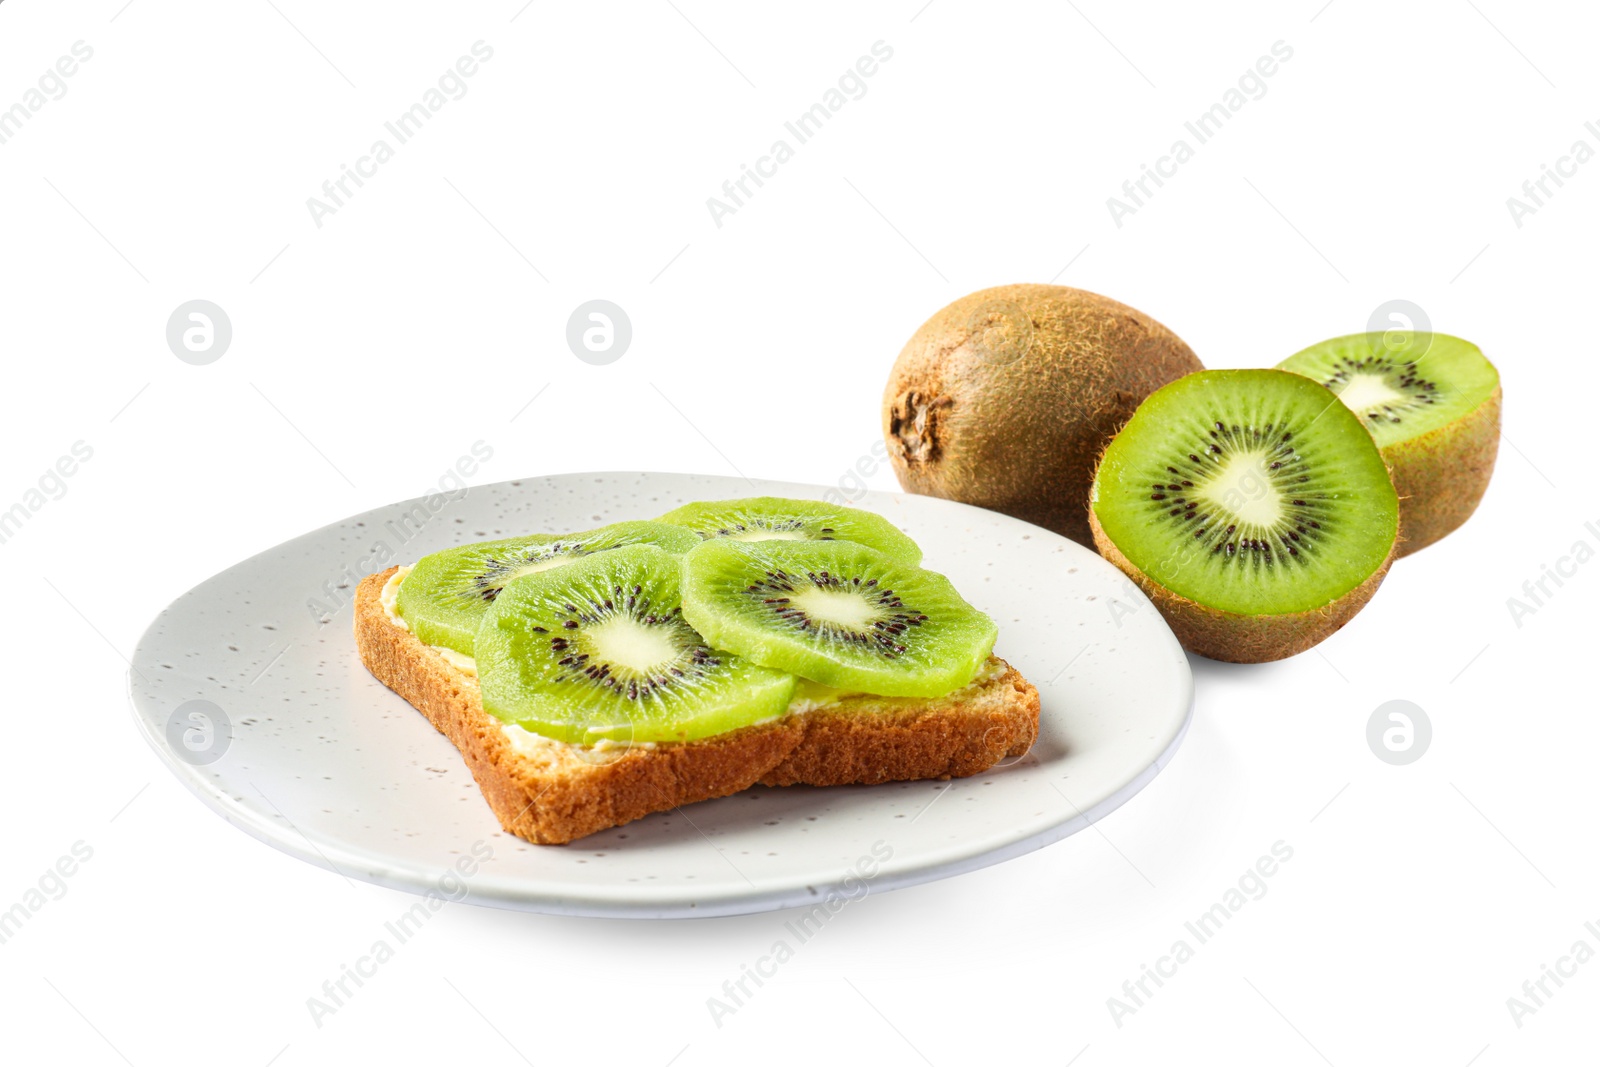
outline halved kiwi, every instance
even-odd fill
[[[1212,659],[1257,663],[1282,658],[1314,646],[1347,622],[1373,594],[1395,555],[1399,502],[1379,450],[1361,422],[1334,394],[1308,378],[1280,370],[1202,371],[1167,385],[1148,397],[1102,456],[1092,487],[1090,517],[1096,547],[1149,595],[1186,648]]]
[[[647,522],[623,522],[589,531],[569,535],[543,534],[464,545],[424,556],[401,582],[396,601],[396,612],[423,642],[474,656],[474,637],[487,610],[508,583],[519,576],[557,568],[584,556],[632,544],[652,544],[674,553],[685,552],[699,541],[682,528]]]
[[[686,504],[658,518],[657,522],[683,526],[696,532],[703,539],[728,539],[738,541],[792,540],[848,541],[874,548],[913,565],[921,560],[921,551],[914,541],[882,516],[860,509],[836,506],[822,502],[774,497],[758,497]]]
[[[1278,367],[1319,380],[1357,414],[1374,438],[1390,468],[1400,500],[1400,556],[1416,551],[1452,532],[1471,516],[1484,494],[1497,458],[1502,396],[1498,372],[1477,346],[1448,334],[1404,334],[1375,332],[1335,338],[1307,348],[1282,362]]]
[[[971,681],[989,658],[998,632],[992,620],[966,603],[946,578],[862,545],[841,541],[767,541],[752,543],[718,540],[704,543],[684,556],[684,615],[714,647],[729,649],[757,663],[836,688],[885,696],[940,697]]]
[[[634,545],[588,556],[556,570],[520,576],[505,587],[485,615],[475,640],[482,704],[490,714],[545,736],[570,743],[687,741],[726,732],[782,714],[790,703],[797,679],[710,647],[680,611],[680,560],[652,545]]]

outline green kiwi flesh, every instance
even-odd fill
[[[698,543],[698,538],[678,527],[648,522],[623,522],[589,531],[567,535],[543,534],[464,545],[424,556],[401,581],[395,610],[422,642],[474,656],[474,638],[485,614],[507,584],[518,577],[564,566],[579,558],[633,544],[653,544],[669,552],[682,553]]]
[[[1091,489],[1091,524],[1097,548],[1132,577],[1153,600],[1188,649],[1209,657],[1240,662],[1272,660],[1303,651],[1343,625],[1375,590],[1393,557],[1398,527],[1398,499],[1377,446],[1357,417],[1328,390],[1308,378],[1280,370],[1204,371],[1177,380],[1150,395],[1104,452]]]
[[[836,688],[877,695],[932,698],[942,696],[970,682],[987,661],[998,633],[994,621],[965,602],[946,578],[867,547],[844,541],[758,541],[712,540],[684,555],[684,616],[715,647],[729,649],[754,662]]]
[[[870,547],[915,566],[921,559],[921,551],[914,541],[890,522],[873,512],[815,501],[770,497],[749,498],[686,504],[658,518],[657,522],[686,527],[706,540],[725,539],[748,542],[769,540],[848,541]]]
[[[496,717],[555,740],[577,744],[687,741],[735,730],[785,713],[792,698],[797,679],[711,647],[684,618],[680,600],[680,561],[653,545],[640,544],[592,554],[557,569],[524,575],[509,582],[486,612],[474,641],[484,709]]]
[[[1401,555],[1409,554],[1445,536],[1467,520],[1482,498],[1497,458],[1502,394],[1498,372],[1476,345],[1449,335],[1427,333],[1411,335],[1372,332],[1331,339],[1305,349],[1279,364],[1279,368],[1311,377],[1335,392],[1366,426],[1389,464],[1401,502]]]

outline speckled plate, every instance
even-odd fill
[[[371,677],[359,661],[352,638],[350,598],[361,575],[463,542],[650,518],[687,501],[757,495],[821,498],[825,487],[675,474],[611,473],[528,478],[383,507],[297,538],[228,569],[181,596],[154,621],[133,653],[130,692],[138,728],[175,775],[226,820],[270,845],[314,864],[390,887],[493,906],[569,914],[646,917],[723,915],[816,904],[964,873],[1049,845],[1105,817],[1151,781],[1177,750],[1192,712],[1192,681],[1185,655],[1153,607],[1115,568],[1072,541],[997,513],[923,496],[869,493],[857,503],[889,518],[923,545],[926,566],[947,574],[964,596],[999,623],[998,651],[1038,686],[1042,700],[1040,739],[1028,756],[970,779],[840,788],[763,788],[661,814],[560,847],[537,847],[502,832],[455,748],[403,700]]]

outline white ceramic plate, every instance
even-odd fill
[[[570,914],[653,917],[735,914],[826,902],[830,893],[852,897],[963,873],[1043,847],[1100,820],[1151,781],[1180,745],[1192,707],[1192,680],[1185,655],[1153,607],[1114,567],[1072,541],[997,513],[923,496],[870,493],[859,504],[887,516],[922,544],[926,566],[947,574],[965,597],[999,624],[997,651],[1037,685],[1042,701],[1040,738],[1028,757],[966,780],[836,788],[763,788],[661,814],[560,847],[534,846],[502,832],[454,747],[408,704],[367,674],[353,646],[349,599],[360,576],[454,544],[540,531],[574,531],[621,520],[650,518],[687,501],[766,494],[820,499],[824,487],[675,474],[609,473],[534,478],[474,488],[453,501],[436,495],[381,508],[297,538],[235,566],[182,595],[151,624],[134,654],[129,686],[137,723],[146,738],[185,785],[231,823],[292,856],[382,885],[493,906]]]

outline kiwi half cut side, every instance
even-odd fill
[[[1502,395],[1498,372],[1477,346],[1454,336],[1427,333],[1398,335],[1373,332],[1332,339],[1307,348],[1282,362],[1278,367],[1319,380],[1351,408],[1370,432],[1390,467],[1401,504],[1400,556],[1415,552],[1452,532],[1472,515],[1484,495],[1497,459]]]
[[[485,615],[475,641],[483,706],[491,715],[542,735],[573,744],[687,741],[722,733],[784,714],[791,700],[797,680],[787,673],[762,668],[729,653],[711,648],[685,619],[680,606],[680,560],[652,545],[634,545],[591,555],[556,570],[522,576],[509,583]]]
[[[1186,648],[1209,658],[1237,662],[1262,662],[1290,656],[1313,646],[1344,625],[1371,598],[1393,559],[1398,527],[1398,499],[1378,447],[1355,414],[1316,381],[1281,370],[1201,371],[1164,386],[1146,399],[1103,455],[1092,486],[1090,517],[1096,547],[1148,594]]]
[[[756,663],[832,687],[875,695],[932,698],[946,695],[971,681],[989,658],[998,633],[994,621],[965,602],[946,578],[861,545],[842,541],[747,541],[717,540],[704,543],[684,556],[684,614],[712,645],[734,651]]]
[[[471,544],[445,550],[423,557],[401,582],[396,601],[396,611],[423,643],[445,647],[466,655],[474,655],[474,638],[485,614],[507,584],[519,576],[557,568],[585,556],[634,544],[652,544],[672,553],[683,553],[698,543],[697,537],[677,527],[647,522],[623,522],[589,531],[567,535],[543,534]]]
[[[772,497],[750,498],[686,504],[660,517],[655,521],[689,528],[705,540],[763,541],[767,540],[848,541],[870,547],[915,566],[922,559],[918,544],[887,520],[873,512],[814,501]]]

